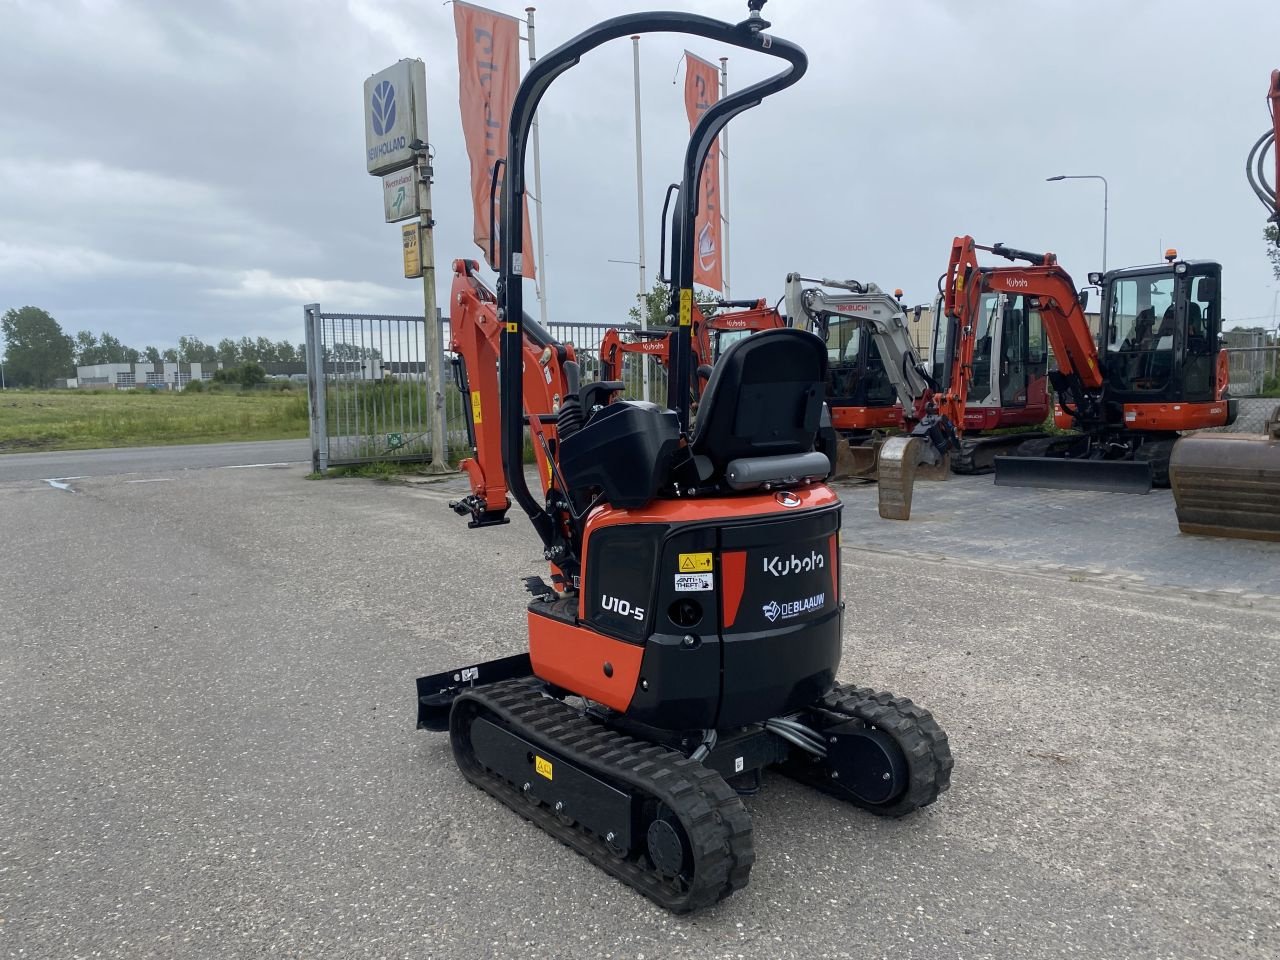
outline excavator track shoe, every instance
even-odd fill
[[[1265,435],[1202,433],[1184,436],[1174,446],[1170,463],[1170,473],[1179,528],[1183,533],[1234,538],[1280,541],[1280,406]]]
[[[865,730],[865,742],[852,741],[847,757],[839,748],[822,760],[796,753],[778,770],[799,781],[883,817],[899,818],[930,804],[949,788],[954,764],[947,737],[930,712],[909,699],[873,689],[837,685],[813,707],[815,725],[822,721],[824,737],[843,732],[844,725],[830,727],[832,716],[858,722]],[[859,777],[840,772],[846,760],[859,762]],[[868,771],[879,775],[868,777]]]
[[[456,697],[450,720],[450,738],[456,762],[466,779],[665,909],[685,913],[709,907],[746,885],[754,859],[751,820],[740,798],[719,774],[675,751],[613,731],[548,695],[541,681],[528,677],[468,689]]]
[[[921,439],[910,437],[893,437],[886,440],[880,449],[878,467],[878,510],[880,518],[905,521],[910,519],[914,482],[920,458]]]

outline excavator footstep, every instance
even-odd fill
[[[1280,541],[1280,407],[1276,409],[1275,418],[1264,435],[1199,433],[1182,437],[1174,446],[1170,462],[1170,476],[1179,528],[1183,533],[1236,538]]]

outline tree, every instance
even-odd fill
[[[91,331],[81,330],[75,336],[74,344],[75,362],[77,366],[87,366],[102,362],[100,358],[100,349],[97,337]]]
[[[293,344],[285,339],[275,344],[276,354],[279,362],[284,363],[294,363],[299,361],[300,357],[296,352]]]
[[[645,296],[647,327],[663,327],[668,325],[667,315],[670,298],[668,285],[658,280]],[[694,298],[706,318],[716,313],[715,301],[718,295],[694,288]],[[632,322],[639,323],[641,319],[640,305],[629,308],[628,315]]]
[[[168,348],[161,352],[161,359],[165,362],[178,362],[179,358],[177,350],[174,348]]]
[[[161,355],[159,349],[154,346],[146,346],[143,352],[146,362],[153,363],[157,363],[161,362]]]
[[[223,338],[217,345],[215,349],[215,360],[224,364],[224,366],[230,366],[236,364],[238,357],[236,342],[228,338]]]
[[[214,363],[219,359],[217,350],[212,346],[204,343],[197,337],[180,336],[178,342],[178,353],[181,361],[188,363]]]
[[[242,363],[255,362],[260,359],[255,341],[247,336],[241,338],[237,343],[237,359]]]
[[[1272,225],[1265,228],[1264,237],[1269,243],[1267,254],[1270,261],[1275,279],[1280,281],[1280,225]]]
[[[255,346],[257,353],[257,360],[263,363],[274,362],[278,362],[277,345],[265,337],[259,336],[255,342]]]
[[[51,386],[55,379],[74,375],[74,340],[64,333],[54,318],[44,310],[29,306],[8,310],[0,320],[0,329],[7,344],[5,367],[7,384],[45,388]]]

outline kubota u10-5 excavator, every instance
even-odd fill
[[[748,0],[749,17],[738,25],[684,12],[630,14],[604,21],[536,60],[516,91],[508,134],[497,300],[476,294],[477,309],[500,329],[499,410],[501,461],[510,494],[530,519],[550,565],[552,582],[528,581],[528,651],[418,679],[419,727],[448,731],[454,758],[466,779],[662,907],[682,913],[715,904],[747,883],[754,857],[751,821],[738,792],[758,788],[760,771],[768,766],[878,815],[898,817],[933,801],[948,787],[952,762],[946,736],[928,712],[904,699],[835,681],[843,649],[838,497],[823,481],[831,466],[823,396],[826,354],[822,340],[795,328],[761,331],[730,346],[719,360],[703,394],[695,426],[690,421],[691,338],[697,180],[710,147],[730,118],[800,80],[808,63],[800,47],[764,32],[760,0]],[[546,343],[554,360],[529,366],[540,339],[523,312],[521,219],[526,144],[535,108],[553,80],[608,40],[657,31],[698,36],[784,60],[787,69],[719,99],[698,120],[684,155],[679,203],[671,224],[672,294],[678,318],[671,345],[667,406],[607,398],[617,385],[579,386],[572,351]],[[536,496],[525,481],[522,452],[525,423],[546,457],[547,479]],[[493,410],[482,395],[476,456],[486,457]],[[481,371],[467,370],[470,387],[485,392]]]
[[[1200,433],[1184,437],[1175,444],[1171,460],[1170,475],[1180,529],[1185,533],[1280,541],[1280,405],[1276,405],[1261,434]],[[1272,123],[1251,149],[1246,165],[1250,185],[1267,210],[1268,220],[1280,230],[1280,107],[1280,69],[1271,72],[1267,99]],[[1274,161],[1274,175],[1268,183],[1265,158],[1270,150]]]

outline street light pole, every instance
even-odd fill
[[[1071,179],[1094,179],[1102,181],[1104,193],[1104,213],[1102,259],[1102,272],[1106,273],[1107,251],[1108,215],[1109,202],[1108,197],[1108,184],[1106,178],[1100,175],[1059,175],[1046,178],[1046,182],[1053,182]]]

